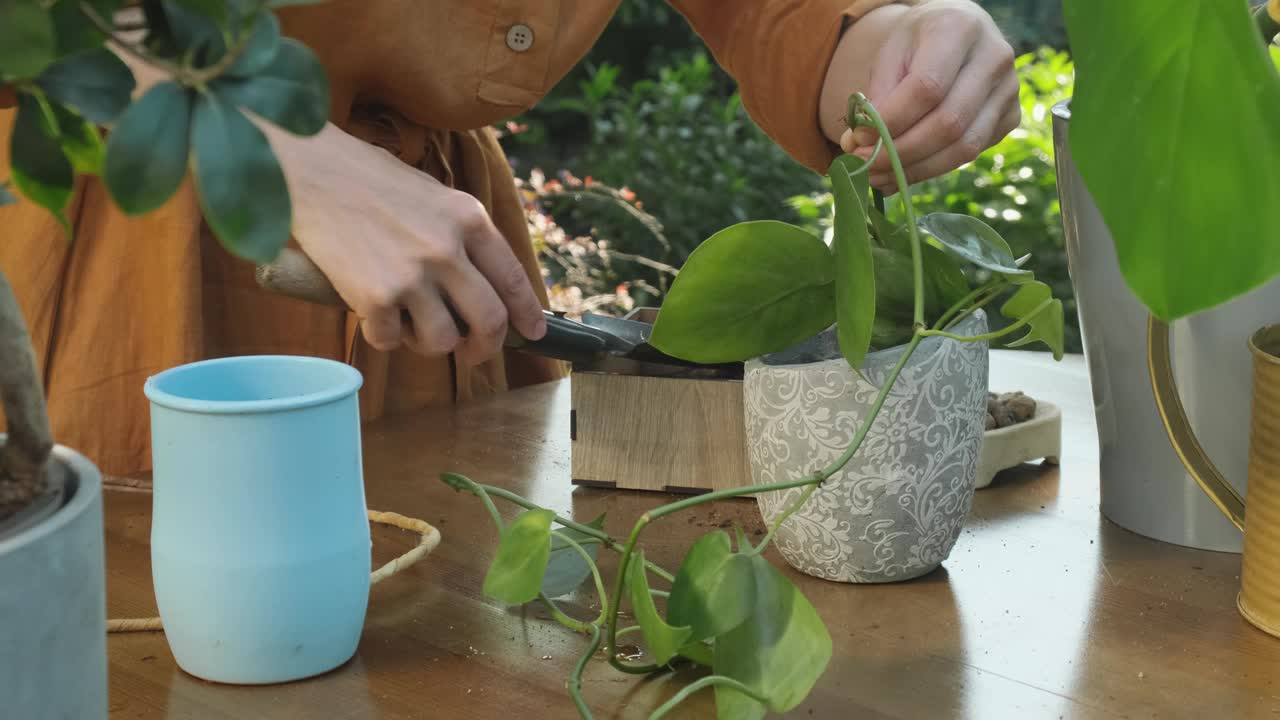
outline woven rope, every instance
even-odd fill
[[[416,546],[371,573],[370,584],[376,584],[410,567],[431,553],[441,542],[441,534],[435,527],[422,520],[401,515],[397,513],[368,510],[368,517],[371,522],[398,528],[419,534],[420,540]],[[112,619],[107,620],[107,633],[113,633],[163,631],[163,624],[159,617],[152,618]],[[109,481],[104,484],[111,489],[138,492],[149,492],[150,488],[142,483],[117,483]]]

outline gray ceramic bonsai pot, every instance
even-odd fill
[[[90,461],[69,448],[55,446],[51,460],[52,471],[63,476],[62,504],[46,516],[0,535],[0,717],[29,720],[49,719],[104,720],[108,717],[108,691],[102,495],[101,473]]]
[[[988,345],[934,337],[922,341],[908,362],[857,455],[779,529],[774,543],[787,562],[802,572],[836,582],[877,583],[909,580],[932,572],[949,556],[971,507],[983,437],[988,374]],[[832,329],[794,348],[747,362],[744,383],[744,407],[749,458],[754,482],[769,483],[801,478],[832,463],[845,450],[905,347],[891,348],[869,354],[863,366],[866,381],[853,372],[837,348]],[[766,523],[773,523],[803,492],[799,488],[760,495],[757,501]],[[987,332],[986,317],[980,310],[952,330],[968,337]]]

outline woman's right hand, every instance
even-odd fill
[[[262,124],[285,171],[293,204],[293,235],[304,252],[324,273],[348,306],[361,318],[364,336],[375,349],[392,350],[403,345],[428,356],[455,353],[466,362],[478,363],[500,352],[509,323],[524,337],[534,341],[545,334],[545,317],[528,275],[478,199],[448,187],[375,146],[358,139],[330,124],[317,137],[301,138]],[[468,326],[467,336],[462,338],[446,301]]]

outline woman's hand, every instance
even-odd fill
[[[428,356],[455,352],[463,360],[476,363],[500,352],[510,322],[523,337],[539,340],[546,331],[542,308],[525,270],[476,198],[449,188],[384,151],[330,125],[316,137],[299,138],[263,125],[286,172],[294,205],[294,238],[361,320],[367,342],[379,350],[392,350],[403,345]],[[469,327],[464,339],[445,304],[451,306]]]
[[[989,15],[971,0],[927,0],[915,6],[889,5],[870,12],[847,29],[835,54],[823,91],[823,125],[832,141],[838,141],[843,150],[869,159],[878,137],[873,128],[848,129],[844,124],[846,98],[856,92],[863,91],[883,117],[901,158],[909,184],[941,175],[971,161],[1017,127],[1021,120],[1018,80],[1014,66],[1014,52]],[[888,155],[883,151],[871,168],[870,184],[883,191],[897,191]]]

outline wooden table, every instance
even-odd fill
[[[850,586],[800,576],[773,555],[817,607],[836,641],[834,659],[810,697],[791,717],[926,720],[958,718],[1029,720],[1068,718],[1280,718],[1280,643],[1246,625],[1235,612],[1240,556],[1189,550],[1137,537],[1105,521],[1098,512],[1097,451],[1087,370],[1080,356],[1055,363],[1039,354],[995,352],[992,357],[992,390],[1020,389],[1059,404],[1065,413],[1061,469],[1027,466],[1003,475],[977,496],[968,526],[943,569],[917,582],[886,586]],[[432,557],[372,589],[366,628],[356,658],[326,676],[277,687],[223,687],[194,679],[177,668],[160,632],[109,637],[112,718],[251,719],[576,718],[562,685],[584,641],[533,611],[506,610],[480,596],[482,577],[496,544],[494,529],[476,499],[449,491],[436,478],[447,469],[514,490],[560,512],[588,519],[607,509],[609,531],[622,534],[643,510],[670,500],[664,496],[570,487],[567,382],[524,390],[490,402],[371,426],[365,432],[369,506],[423,518],[441,528],[444,542]],[[148,553],[150,496],[108,491],[106,510],[109,616],[154,615]],[[640,718],[679,688],[683,678],[634,681],[596,661],[586,674],[585,691],[597,718]],[[742,499],[667,520],[646,534],[649,557],[673,569],[694,537],[731,518],[759,527],[754,503]],[[384,562],[412,545],[409,533],[375,527],[375,563]],[[714,717],[708,692],[673,717]]]

